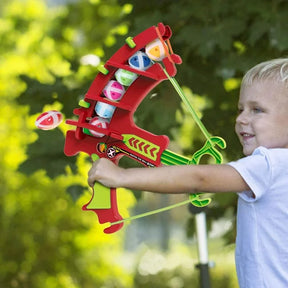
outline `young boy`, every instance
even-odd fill
[[[89,172],[88,182],[91,187],[96,180],[108,187],[119,187],[163,193],[228,192],[238,192],[237,232],[236,247],[236,266],[240,288],[284,288],[288,287],[288,164],[288,58],[282,58],[261,63],[248,71],[242,80],[238,107],[239,113],[236,120],[235,130],[243,147],[244,158],[227,164],[203,165],[171,166],[152,168],[134,168],[126,169],[118,167],[108,160],[103,158],[95,162]]]

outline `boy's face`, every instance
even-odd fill
[[[243,147],[243,152],[245,156],[252,154],[255,149],[260,146],[268,148],[288,148],[288,94],[286,89],[276,81],[270,80],[266,80],[262,81],[257,81],[250,86],[244,87],[241,88],[238,107],[239,111],[239,114],[236,120],[235,130]]]

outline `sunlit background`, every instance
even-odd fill
[[[113,234],[103,234],[104,225],[98,224],[97,214],[82,211],[82,206],[91,200],[91,192],[87,184],[87,173],[92,162],[84,153],[73,157],[66,157],[63,152],[65,134],[68,129],[74,129],[63,122],[59,127],[50,131],[41,131],[35,127],[35,120],[42,112],[53,109],[61,111],[66,119],[75,117],[73,111],[84,96],[98,72],[97,67],[105,62],[124,44],[127,37],[136,35],[151,26],[162,22],[170,26],[173,32],[171,42],[175,53],[182,57],[183,63],[177,67],[177,79],[210,133],[224,138],[228,146],[223,152],[225,162],[241,157],[241,149],[233,131],[238,92],[242,74],[250,67],[263,60],[287,55],[288,49],[287,26],[288,12],[288,2],[284,0],[272,1],[224,1],[212,0],[204,4],[202,0],[185,1],[77,0],[2,0],[0,4],[0,140],[0,287],[7,288],[142,288],[146,287],[165,288],[206,288],[200,280],[198,246],[195,230],[195,215],[190,212],[187,205],[165,212],[125,223],[124,228]],[[203,145],[205,140],[171,85],[166,81],[158,86],[147,96],[134,115],[136,124],[152,133],[169,135],[171,150],[189,157]],[[208,239],[209,271],[211,288],[238,288],[234,263],[235,219],[237,196],[229,193],[212,196],[212,202],[205,211]],[[124,218],[185,200],[187,195],[157,195],[146,192],[119,189],[118,194],[119,211]],[[119,164],[130,166],[135,164],[124,159]]]

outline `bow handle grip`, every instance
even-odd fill
[[[93,193],[91,200],[87,204],[82,207],[82,210],[88,211],[92,211],[97,214],[98,218],[100,224],[107,223],[111,223],[119,221],[123,219],[121,215],[119,214],[117,205],[117,201],[116,188],[109,188],[105,186],[96,181],[92,189]],[[124,223],[119,223],[103,229],[106,234],[110,234],[115,232],[121,229]],[[91,157],[93,161],[99,160],[99,156],[96,154],[92,154]]]

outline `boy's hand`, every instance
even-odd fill
[[[93,187],[93,186],[96,181],[102,184],[107,187],[112,187],[116,188],[119,187],[119,181],[121,178],[121,172],[123,169],[116,165],[112,162],[109,160],[104,158],[100,158],[94,162],[91,168],[88,173],[88,182],[89,186]]]

